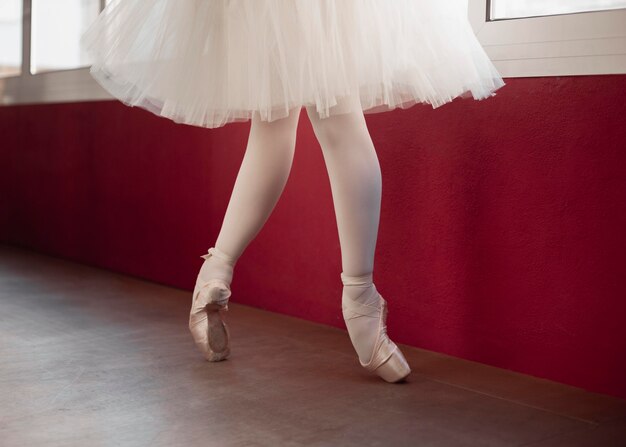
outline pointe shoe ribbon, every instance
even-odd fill
[[[369,361],[365,363],[359,359],[360,364],[366,369],[372,372],[389,359],[397,348],[397,345],[388,338],[386,322],[387,312],[387,304],[383,297],[379,295],[379,299],[380,307],[360,303],[353,300],[344,300],[342,303],[342,313],[345,321],[347,321],[355,318],[366,317],[379,319],[379,329],[373,352]]]
[[[228,300],[231,295],[230,285],[222,279],[212,279],[205,281],[198,275],[192,297],[192,305],[189,318],[189,328],[195,343],[208,361],[219,361],[228,357],[230,353],[229,342],[229,331],[219,312],[228,310]],[[200,257],[206,260],[211,256],[219,257],[234,265],[228,257],[219,252],[216,248],[212,246],[208,252]]]
[[[217,279],[213,279],[206,282],[200,280],[196,283],[195,290],[196,290],[193,296],[194,310],[200,311],[209,304],[216,304],[223,310],[228,311],[228,300],[231,295],[231,290],[225,282]]]
[[[358,318],[372,318],[378,320],[376,338],[370,360],[364,363],[359,357],[359,363],[367,370],[375,373],[388,382],[397,382],[407,377],[411,370],[403,354],[396,344],[388,337],[386,324],[388,309],[387,302],[376,289],[372,281],[372,273],[361,276],[347,276],[342,272],[341,277],[344,285],[351,285],[372,286],[378,302],[365,304],[345,296],[342,299],[342,311],[345,322]],[[356,331],[351,337],[353,344],[358,342]],[[346,324],[349,330],[354,329],[353,324]]]
[[[218,279],[213,279],[205,281],[198,276],[192,301],[200,306],[205,306],[208,304],[216,304],[220,306],[222,310],[228,311],[228,300],[231,295],[231,290],[229,285],[224,280]],[[235,262],[230,257],[223,253],[215,247],[211,247],[206,254],[199,256],[207,261],[212,255],[226,262],[234,266]]]

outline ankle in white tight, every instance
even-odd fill
[[[205,260],[201,267],[200,271],[198,275],[198,280],[200,284],[218,281],[222,281],[229,287],[225,290],[222,285],[220,293],[224,300],[230,297],[230,287],[232,280],[233,272],[237,259],[227,254],[216,247],[211,247],[208,254],[201,256]],[[205,293],[202,289],[200,293]]]
[[[341,278],[343,283],[342,308],[346,325],[353,345],[362,363],[368,363],[371,358],[379,332],[380,301],[379,294],[372,280],[373,274],[371,273],[359,276],[347,276],[342,271]],[[359,303],[355,305],[350,302]]]

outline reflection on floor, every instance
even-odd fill
[[[219,364],[206,362],[197,352],[186,327],[191,293],[6,245],[0,247],[0,441],[1,446],[369,446],[626,446],[626,401],[418,349],[402,346],[413,372],[405,383],[389,384],[361,369],[345,331],[245,306],[232,302],[226,315],[232,337],[232,356]]]

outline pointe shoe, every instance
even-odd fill
[[[201,278],[199,273],[192,297],[192,303],[189,320],[189,327],[195,343],[208,361],[215,362],[226,359],[230,354],[230,348],[229,344],[230,336],[229,330],[222,316],[222,312],[228,310],[228,302],[231,292],[229,283],[223,279],[213,279],[206,281]],[[234,266],[233,260],[215,247],[211,247],[208,252],[200,257],[206,260],[213,255]]]
[[[342,300],[342,312],[354,349],[360,344],[365,342],[360,338],[367,336],[371,338],[372,334],[367,332],[369,326],[377,328],[376,340],[372,352],[366,362],[359,358],[359,363],[367,370],[378,375],[384,380],[391,383],[402,381],[410,374],[411,370],[404,356],[398,346],[388,338],[386,322],[388,310],[386,300],[375,290],[378,300],[377,305],[365,304],[346,297],[344,293]],[[372,284],[372,274],[355,277],[345,275],[341,272],[341,277],[344,285],[365,285]],[[375,319],[377,323],[371,326],[371,319]]]

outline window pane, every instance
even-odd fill
[[[100,11],[100,0],[32,0],[32,34],[31,57],[31,70],[32,74],[47,71],[83,67],[90,64],[88,57],[82,50],[80,46],[80,36],[98,15]]]
[[[594,11],[626,8],[626,0],[526,0],[522,1],[518,0],[491,0],[490,20],[506,19],[511,18],[519,18],[535,16],[542,16]]]
[[[0,77],[19,75],[21,72],[22,56],[22,8],[23,0],[0,0]]]

